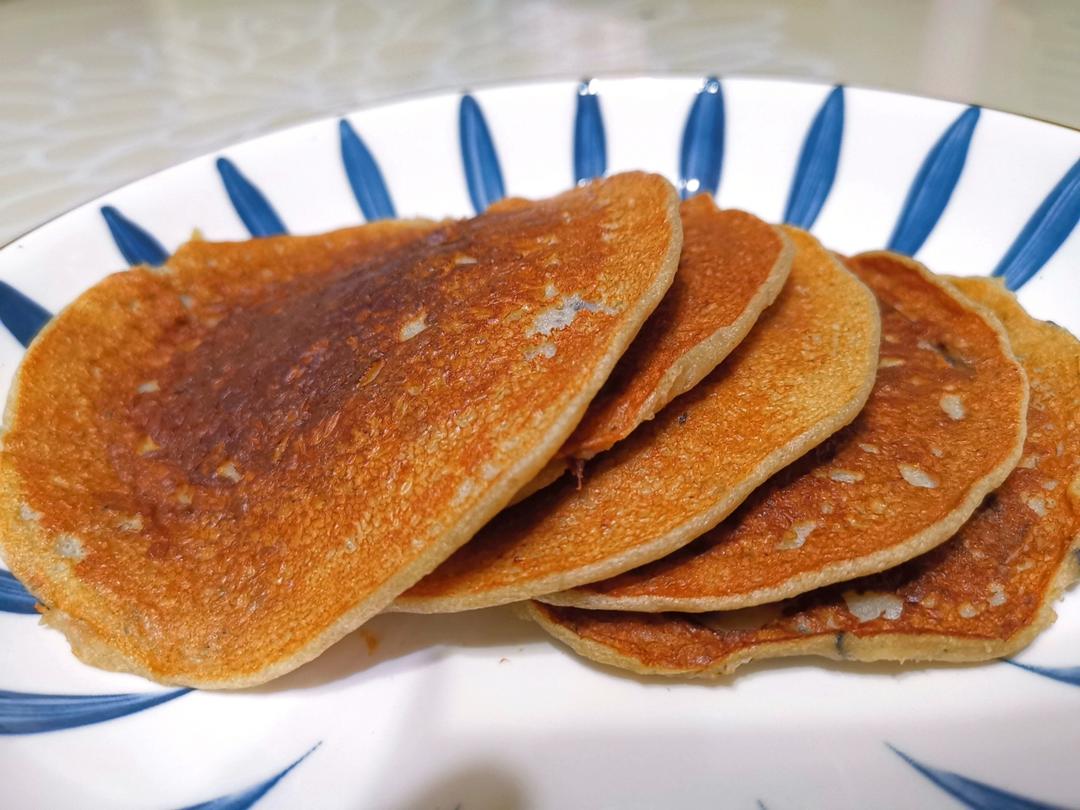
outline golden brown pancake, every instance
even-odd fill
[[[971,278],[954,280],[962,292],[993,310],[1001,320],[1030,379],[1031,393],[1023,458],[1001,487],[990,496],[952,539],[923,556],[877,575],[815,591],[777,604],[724,613],[693,614],[593,611],[532,603],[527,609],[548,631],[588,658],[641,673],[711,677],[724,674],[751,660],[804,654],[863,661],[887,660],[980,661],[1014,654],[1054,621],[1053,603],[1080,572],[1080,343],[1063,329],[1030,318],[997,281]]]
[[[882,313],[882,346],[876,383],[867,404],[853,423],[756,491],[738,511],[712,531],[672,555],[609,580],[542,598],[547,603],[600,609],[695,612],[736,609],[787,598],[812,589],[891,568],[944,542],[967,520],[986,494],[1000,485],[1021,456],[1026,423],[1027,381],[996,318],[908,257],[880,251],[848,259],[847,266],[876,293]]]
[[[188,245],[161,270],[139,268],[109,277],[77,299],[39,335],[22,362],[9,403],[0,474],[1,545],[10,568],[46,606],[46,621],[63,630],[83,661],[168,682],[207,687],[235,687],[262,682],[307,661],[383,607],[462,544],[541,468],[569,435],[620,356],[671,283],[682,243],[677,198],[670,184],[658,176],[632,173],[593,183],[557,197],[440,225],[374,224],[340,235],[253,241],[240,246]]]
[[[568,478],[503,513],[466,546],[395,602],[395,608],[416,612],[447,612],[517,601],[605,578],[666,555],[718,524],[760,483],[852,420],[868,397],[875,373],[880,325],[877,306],[871,292],[804,231],[788,230],[796,251],[790,278],[778,298],[737,350],[710,376],[588,466],[580,489]]]
[[[515,503],[555,481],[571,465],[571,459],[589,459],[629,435],[639,424],[651,418],[673,399],[691,388],[714,369],[745,337],[764,309],[774,301],[789,274],[793,251],[782,231],[743,211],[718,209],[711,196],[699,195],[680,204],[684,238],[679,268],[667,294],[635,339],[569,439],[541,473],[515,496]]]
[[[559,454],[587,460],[629,435],[639,424],[654,417],[671,400],[695,386],[743,340],[766,307],[774,302],[789,274],[794,249],[780,230],[743,211],[718,209],[711,196],[700,195],[683,202],[680,208],[684,235],[679,267],[671,287],[616,368]]]

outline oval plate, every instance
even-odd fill
[[[748,667],[736,677],[712,684],[632,677],[583,662],[504,609],[453,616],[380,616],[311,664],[262,688],[233,693],[161,689],[134,677],[97,671],[77,663],[60,634],[38,627],[19,583],[0,572],[0,806],[215,807],[643,807],[679,805],[737,807],[1026,807],[1080,804],[1080,644],[1080,598],[1065,599],[1057,624],[1014,662],[909,668],[796,659]],[[519,85],[413,99],[288,129],[170,168],[74,210],[5,246],[0,259],[0,395],[5,394],[25,344],[47,317],[106,274],[138,261],[158,262],[198,229],[213,241],[280,232],[313,233],[391,215],[467,216],[503,195],[546,196],[599,173],[641,168],[665,173],[686,192],[714,191],[721,204],[811,228],[830,248],[847,253],[890,245],[947,274],[1001,274],[1032,313],[1080,333],[1080,132],[1000,112],[878,91],[759,79],[637,78]]]

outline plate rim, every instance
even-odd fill
[[[100,204],[119,191],[144,182],[153,182],[159,175],[176,168],[201,161],[206,161],[259,141],[272,142],[274,138],[303,127],[325,125],[373,110],[385,109],[435,99],[458,99],[473,92],[482,93],[492,90],[508,90],[565,85],[568,93],[588,79],[535,77],[530,79],[484,83],[458,89],[442,89],[394,95],[340,112],[326,111],[293,123],[285,124],[179,161],[126,182],[53,216],[0,245],[0,253],[16,247],[18,242],[70,214]],[[841,83],[837,84],[814,79],[766,75],[737,74],[721,77],[719,81],[739,81],[760,82],[788,90],[794,87],[814,87],[826,92],[837,87],[892,97],[975,107],[1001,113],[1012,118],[1027,119],[1069,131],[1080,132],[1080,129],[1025,115],[966,102],[887,89]],[[639,74],[598,75],[592,78],[605,81],[688,81],[708,82],[710,77],[682,72],[656,72]],[[931,769],[894,747],[892,751],[947,793],[953,792],[941,782],[951,779],[966,779],[956,773]],[[312,749],[278,775],[278,780],[321,744],[321,740]],[[987,787],[967,779],[977,788]]]
[[[575,77],[564,73],[534,76],[526,79],[496,80],[390,94],[371,99],[359,105],[334,107],[298,121],[270,128],[252,136],[230,142],[171,163],[114,186],[72,205],[0,243],[0,253],[7,251],[16,243],[69,214],[99,202],[126,188],[188,163],[205,159],[265,138],[271,138],[300,127],[331,121],[394,105],[501,89],[524,88],[542,84],[553,84],[562,82],[583,84],[595,79],[607,81],[676,80],[698,80],[703,82],[710,78],[716,78],[722,83],[727,80],[765,81],[780,84],[793,84],[827,89],[836,87],[919,100],[969,106],[1080,134],[1080,127],[1040,117],[953,97],[913,93],[870,84],[820,79],[806,76],[760,73],[709,74],[678,70],[662,71],[652,72],[600,72],[593,75]]]

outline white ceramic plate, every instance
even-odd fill
[[[1080,598],[1066,598],[1055,626],[1011,665],[920,667],[845,665],[802,659],[746,667],[737,677],[713,684],[638,678],[585,663],[503,609],[442,617],[396,615],[377,618],[315,662],[267,686],[238,693],[177,691],[79,665],[60,634],[39,627],[17,582],[0,576],[0,807],[261,807],[569,808],[744,807],[1017,807],[1080,804]],[[351,132],[333,118],[279,132],[169,169],[74,210],[4,247],[0,258],[0,397],[7,389],[26,340],[43,319],[103,276],[133,261],[159,259],[198,228],[210,239],[236,239],[285,226],[295,234],[321,231],[361,221],[361,212],[464,216],[501,193],[539,197],[563,190],[580,176],[638,168],[660,171],[689,189],[716,189],[720,204],[807,226],[832,248],[848,253],[892,244],[947,274],[1003,273],[1032,313],[1080,331],[1080,132],[994,111],[869,90],[759,79],[638,78],[518,85],[410,100],[350,114]]]

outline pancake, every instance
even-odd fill
[[[987,493],[999,486],[1021,457],[1026,421],[1028,383],[996,318],[908,257],[884,252],[863,254],[848,261],[847,266],[876,293],[882,313],[882,350],[875,386],[865,407],[852,424],[755,492],[727,521],[675,554],[609,580],[542,598],[547,603],[600,609],[695,612],[736,609],[779,600],[823,586],[888,569],[944,543],[968,519]]]
[[[877,305],[870,291],[807,234],[793,229],[787,231],[796,251],[788,283],[739,348],[712,374],[587,467],[580,490],[573,480],[566,479],[503,513],[443,565],[395,601],[396,609],[417,612],[447,612],[518,601],[608,577],[670,553],[716,525],[762,482],[852,420],[868,397],[876,369],[880,324]]]
[[[1080,342],[1059,327],[1030,318],[995,279],[956,279],[960,291],[993,310],[1000,318],[1029,377],[1031,390],[1024,455],[1016,468],[952,539],[925,555],[877,575],[815,591],[785,602],[725,613],[692,614],[597,611],[532,604],[526,610],[551,633],[588,658],[641,673],[704,676],[727,674],[750,660],[799,655],[817,655],[835,659],[968,662],[988,660],[1017,653],[1055,620],[1052,604],[1080,574]]]
[[[680,204],[684,241],[678,271],[669,290],[590,407],[559,454],[587,460],[629,435],[639,424],[654,417],[671,400],[695,386],[743,340],[766,307],[774,302],[790,272],[793,250],[783,233],[745,211],[718,209],[711,196],[699,195]]]
[[[572,465],[572,460],[561,455],[555,455],[537,475],[523,486],[512,498],[509,505],[514,505],[523,501],[560,479]]]
[[[139,268],[109,277],[81,296],[44,329],[24,357],[9,401],[0,470],[0,544],[9,566],[46,607],[45,621],[65,632],[77,656],[97,666],[134,672],[158,681],[204,687],[237,687],[266,681],[310,659],[383,607],[462,544],[537,473],[568,437],[621,355],[671,283],[682,244],[677,195],[660,176],[632,173],[594,182],[560,196],[437,226],[378,223],[353,230],[340,251],[341,235],[260,240],[238,246],[188,245],[161,270]]]
[[[711,195],[698,195],[680,204],[684,238],[679,268],[670,288],[587,411],[576,431],[542,472],[515,496],[515,503],[557,480],[575,459],[586,460],[612,446],[706,376],[744,339],[760,315],[775,299],[789,274],[793,250],[783,233],[745,211],[718,209]]]

